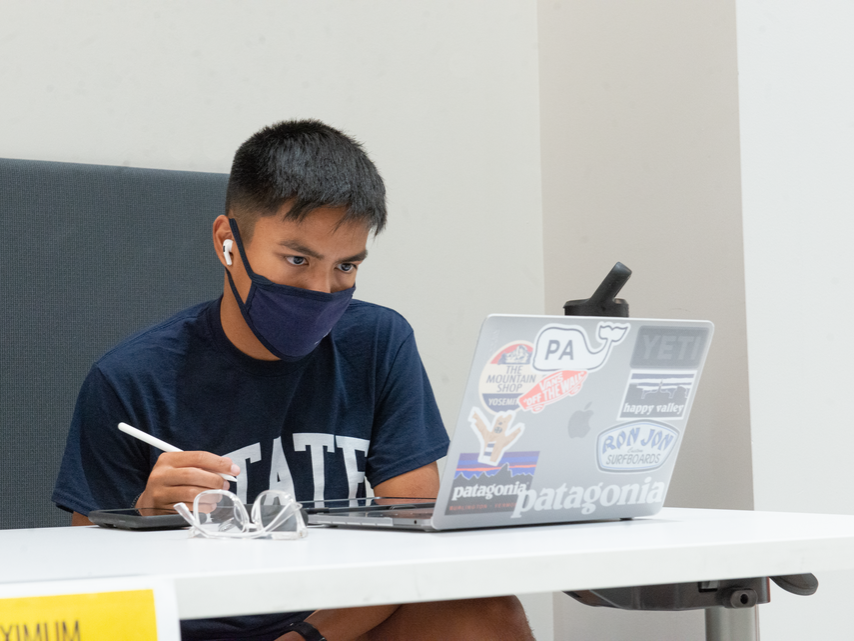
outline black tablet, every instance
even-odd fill
[[[88,517],[93,523],[102,527],[144,531],[178,529],[190,527],[185,519],[174,510],[157,508],[125,508],[119,509],[96,510],[89,513]]]

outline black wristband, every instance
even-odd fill
[[[313,625],[305,621],[298,621],[300,622],[291,623],[287,628],[286,632],[294,631],[301,635],[305,641],[327,641]]]

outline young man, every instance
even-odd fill
[[[366,257],[368,234],[381,232],[386,220],[385,189],[377,170],[356,142],[317,121],[283,122],[254,134],[236,153],[227,191],[226,213],[214,221],[213,246],[225,272],[223,297],[191,308],[122,342],[94,365],[80,391],[53,500],[73,514],[72,524],[88,524],[87,514],[96,508],[171,507],[209,489],[230,489],[247,503],[265,489],[284,489],[300,500],[364,496],[366,477],[378,496],[435,497],[439,485],[436,460],[446,453],[448,440],[408,323],[392,310],[352,299],[358,267]],[[383,638],[525,639],[530,633],[517,599],[505,598],[281,614],[183,622],[184,639],[313,639],[322,634],[330,641]],[[186,451],[164,454],[116,430],[122,420]],[[237,476],[236,483],[223,482],[220,472]]]

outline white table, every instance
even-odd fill
[[[854,516],[681,509],[669,508],[650,518],[627,521],[436,533],[311,529],[308,538],[297,541],[217,541],[188,538],[185,531],[138,533],[87,527],[0,531],[0,584],[121,576],[160,576],[174,582],[181,618],[191,618],[489,596],[780,575],[854,568]]]

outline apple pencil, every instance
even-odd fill
[[[123,422],[118,423],[118,429],[123,432],[165,452],[181,452],[184,451]],[[217,473],[225,480],[236,482],[237,478],[231,475],[223,473]]]

